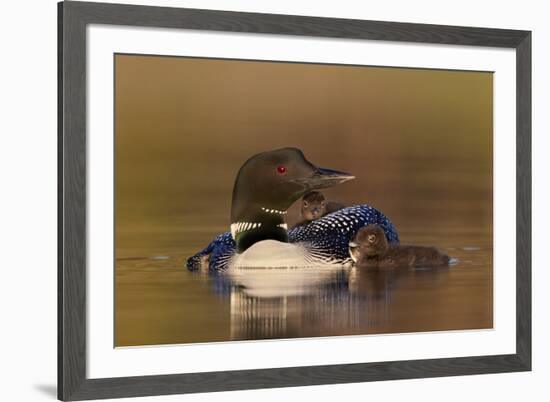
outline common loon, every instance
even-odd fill
[[[356,265],[361,267],[384,268],[411,267],[427,267],[448,266],[450,260],[448,256],[442,253],[434,247],[402,245],[389,245],[384,232],[379,226],[370,224],[360,229],[350,244],[350,255]]]
[[[230,232],[220,234],[204,249],[187,260],[188,270],[199,270],[203,261],[208,261],[209,272],[223,271],[230,267],[293,267],[316,266],[327,264],[343,264],[350,261],[349,248],[350,240],[360,228],[368,224],[376,224],[382,227],[390,243],[399,242],[397,231],[387,217],[377,210],[367,205],[352,206],[329,214],[308,224],[288,230],[284,218],[289,207],[297,200],[309,191],[330,187],[355,178],[347,173],[317,167],[305,159],[302,151],[296,148],[284,148],[254,155],[243,164],[238,173],[235,181],[232,200]]]

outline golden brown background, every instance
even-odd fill
[[[237,339],[231,335],[227,302],[210,294],[208,281],[185,272],[184,259],[204,247],[215,235],[228,230],[233,179],[241,164],[254,153],[286,146],[300,147],[313,164],[354,173],[358,179],[325,191],[328,198],[348,204],[369,203],[389,216],[400,232],[402,242],[435,245],[461,260],[475,265],[464,280],[460,265],[449,270],[449,287],[433,287],[433,294],[412,291],[393,303],[394,307],[421,306],[426,295],[433,296],[430,313],[419,316],[402,311],[402,318],[375,328],[317,330],[305,328],[284,336],[299,336],[492,327],[492,142],[493,78],[491,72],[474,72],[205,59],[174,57],[116,55],[115,85],[116,197],[116,346]],[[290,222],[298,219],[296,206],[289,213]]]

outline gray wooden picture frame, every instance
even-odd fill
[[[58,367],[58,397],[62,400],[78,400],[297,386],[524,371],[531,370],[531,32],[527,31],[296,16],[81,2],[60,2],[58,6],[58,79],[59,85],[58,108]],[[516,134],[517,150],[517,221],[517,247],[516,264],[517,281],[516,354],[299,367],[112,378],[90,379],[86,376],[86,182],[87,168],[86,141],[86,27],[90,24],[99,24],[322,37],[509,48],[516,50],[517,120]]]

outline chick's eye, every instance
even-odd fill
[[[277,172],[280,174],[282,174],[286,173],[286,169],[287,170],[285,166],[281,165],[280,164],[277,168]]]
[[[306,201],[304,201],[303,204],[304,207],[307,207],[308,206],[308,202]]]

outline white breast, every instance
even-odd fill
[[[261,268],[265,269],[282,268],[293,268],[316,267],[323,265],[327,265],[327,261],[322,261],[318,259],[314,258],[313,254],[306,248],[304,243],[286,243],[273,240],[264,240],[254,244],[244,252],[240,254],[236,254],[229,263],[229,267],[235,269]],[[342,265],[340,264],[329,264],[332,265]]]
[[[303,246],[294,244],[280,242],[275,240],[264,240],[254,244],[242,253],[234,256],[230,263],[230,268],[270,268],[293,267],[301,267],[307,264],[307,251]]]

